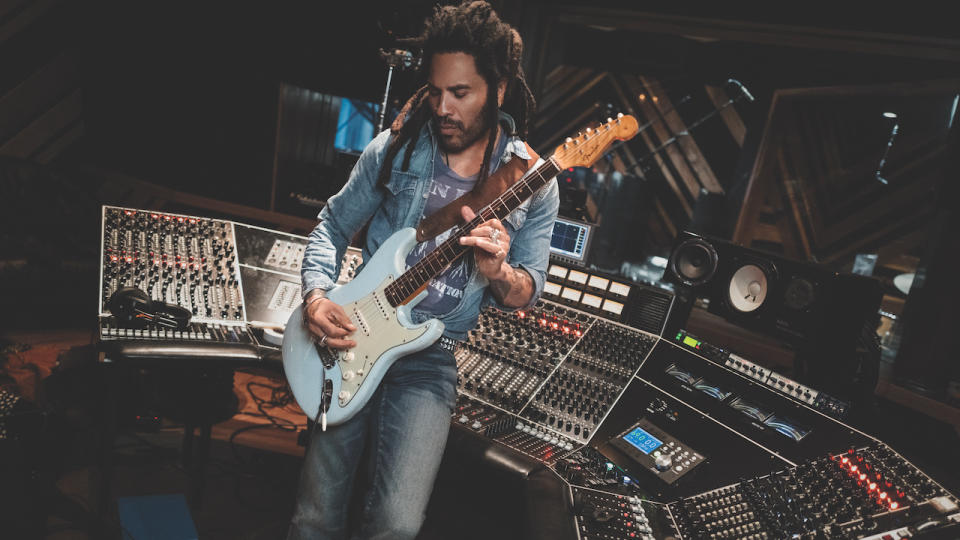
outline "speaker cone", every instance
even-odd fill
[[[761,307],[766,299],[769,288],[769,284],[766,272],[758,266],[753,264],[746,264],[737,269],[729,281],[729,303],[737,311],[744,313],[752,312]]]
[[[673,273],[685,286],[698,286],[708,282],[716,272],[718,257],[716,249],[709,243],[699,238],[692,238],[683,242],[675,249],[671,262],[671,269]]]
[[[794,277],[789,283],[784,294],[784,303],[787,307],[798,311],[807,309],[813,305],[816,299],[815,285],[809,280],[801,277]]]

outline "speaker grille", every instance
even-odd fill
[[[641,288],[631,300],[628,324],[633,327],[654,334],[661,335],[673,298],[671,294],[653,289]]]
[[[718,257],[716,249],[708,242],[700,238],[691,238],[682,242],[674,251],[670,263],[670,270],[682,284],[694,287],[702,285],[710,281],[717,269],[718,263]]]

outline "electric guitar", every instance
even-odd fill
[[[416,264],[405,270],[407,254],[417,245],[416,228],[404,228],[391,235],[380,247],[354,279],[327,292],[328,298],[342,307],[357,330],[350,337],[358,344],[349,350],[335,350],[319,346],[304,326],[302,309],[296,309],[287,322],[282,343],[282,357],[286,376],[298,405],[311,418],[319,418],[324,429],[328,423],[334,425],[347,421],[365,405],[392,364],[401,357],[426,348],[438,340],[444,329],[443,323],[435,318],[420,324],[412,324],[410,312],[425,297],[427,284],[471,248],[459,245],[459,239],[483,222],[495,218],[502,220],[563,169],[578,166],[589,166],[606,153],[615,140],[628,140],[638,132],[638,121],[632,116],[621,115],[566,141],[549,158],[531,169],[496,199],[478,211],[474,219],[457,227],[450,236]]]

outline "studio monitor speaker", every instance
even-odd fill
[[[736,245],[727,241],[684,231],[676,238],[663,279],[678,286],[678,297],[708,298],[710,312],[721,316],[739,326],[796,344],[808,343],[812,340],[832,339],[838,335],[857,336],[865,318],[877,314],[881,293],[879,282],[863,276],[838,274],[820,265],[790,260],[783,257]]]

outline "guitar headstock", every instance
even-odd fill
[[[589,167],[608,151],[615,140],[629,140],[638,133],[638,122],[633,116],[620,114],[614,119],[608,118],[607,122],[595,128],[588,128],[575,138],[569,138],[554,151],[553,158],[561,169],[580,166]]]

